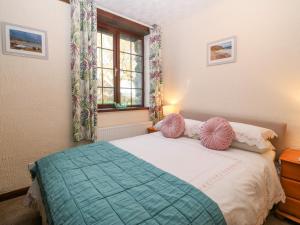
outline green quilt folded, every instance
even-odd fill
[[[36,162],[35,170],[42,194],[49,225],[166,225],[184,225],[188,224],[197,225],[222,225],[226,223],[218,205],[203,193],[191,185],[163,171],[125,151],[107,142],[97,142],[97,143],[81,146],[47,156]]]

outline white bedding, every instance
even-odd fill
[[[275,153],[271,151],[261,154],[235,149],[231,149],[227,151],[216,151],[207,149],[200,144],[199,140],[184,137],[177,139],[169,139],[162,136],[160,132],[113,141],[111,143],[127,151],[165,171],[170,173],[198,188],[205,193],[218,204],[223,214],[228,225],[262,225],[269,211],[275,203],[285,200],[285,196],[279,181],[273,161]]]
[[[184,137],[176,139],[169,139],[162,136],[160,132],[129,138],[111,141],[111,143],[127,151],[165,171],[170,173],[198,188],[205,193],[218,204],[223,214],[228,225],[262,225],[269,211],[275,203],[285,200],[285,196],[279,181],[273,161],[276,154],[272,151],[261,154],[235,149],[231,149],[227,151],[216,151],[207,149],[200,144],[199,140]],[[37,202],[43,218],[43,224],[46,224],[45,215],[39,191],[38,183],[34,181],[28,193],[28,201],[32,198]]]

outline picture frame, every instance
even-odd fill
[[[7,23],[2,23],[2,53],[6,55],[12,55],[26,57],[30,57],[44,59],[48,59],[48,49],[47,36],[47,32],[42,30],[31,28],[13,24]]]
[[[236,38],[237,37],[234,36],[230,37],[207,43],[207,64],[208,66],[217,65],[228,63],[232,63],[236,61],[236,52],[237,54],[236,47]]]

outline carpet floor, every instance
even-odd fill
[[[0,225],[41,225],[41,220],[40,216],[38,212],[30,208],[25,207],[23,204],[24,196],[23,196],[9,200],[1,202],[0,203]],[[270,213],[264,225],[295,225],[297,224],[287,220],[280,220],[273,215],[273,213]]]

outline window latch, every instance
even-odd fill
[[[118,70],[115,66],[114,75],[116,78],[117,76],[117,74]]]

